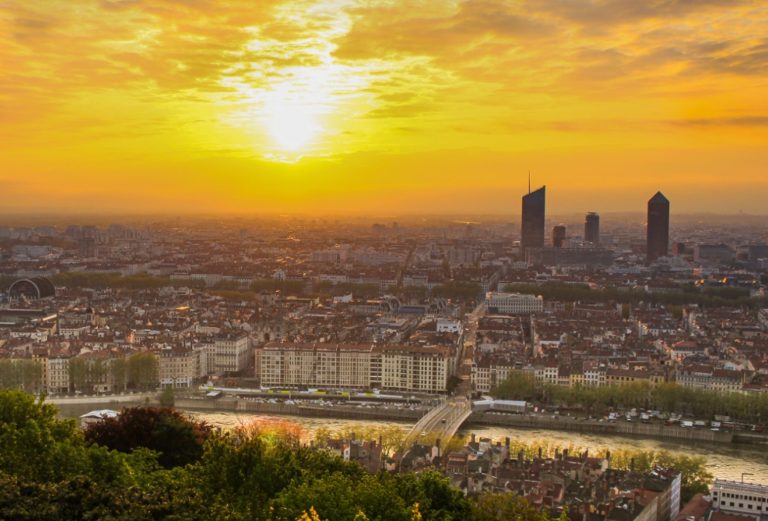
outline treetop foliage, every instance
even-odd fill
[[[499,520],[546,521],[548,516],[535,510],[523,499],[509,494],[482,496],[479,500],[469,499],[439,472],[429,471],[418,474],[369,474],[359,464],[347,462],[327,451],[299,444],[297,433],[262,423],[222,433],[170,409],[140,407],[123,410],[119,418],[92,425],[83,433],[73,421],[57,419],[55,408],[20,391],[0,391],[0,519],[35,520],[107,519],[111,520],[276,521],[488,521]],[[647,461],[661,461],[668,456],[657,454]],[[690,461],[692,472],[696,470],[697,461]]]

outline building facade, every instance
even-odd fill
[[[219,374],[238,372],[247,368],[249,364],[251,354],[249,338],[244,332],[240,334],[232,334],[216,338],[213,345],[214,371]]]
[[[160,385],[164,387],[181,388],[185,388],[192,387],[197,379],[202,376],[201,366],[200,362],[202,350],[198,350],[179,348],[180,349],[172,348],[159,351],[159,361],[158,365]]]
[[[649,263],[668,255],[669,241],[669,228],[670,202],[661,192],[657,192],[648,202],[647,225],[647,260]]]
[[[762,517],[768,510],[768,486],[726,480],[716,479],[712,489],[712,508],[716,511],[752,516],[758,519]]]
[[[255,350],[256,375],[264,387],[306,387],[392,390],[437,393],[446,392],[448,379],[455,369],[455,360],[452,354],[453,349],[443,346],[423,347],[400,345],[317,344],[279,343],[273,342]]]
[[[544,246],[545,236],[545,212],[546,186],[539,189],[526,195],[522,199],[522,217],[521,240],[521,252],[524,258],[526,248],[540,248]]]
[[[598,214],[590,211],[585,218],[585,224],[584,239],[585,241],[596,245],[600,243],[600,218]]]
[[[552,231],[552,244],[554,248],[563,248],[565,244],[566,238],[566,226],[561,224],[554,227]]]
[[[511,293],[489,292],[486,296],[488,308],[491,313],[509,314],[529,314],[542,312],[544,307],[543,298],[544,297],[517,293]]]

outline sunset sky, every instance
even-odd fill
[[[0,0],[0,212],[82,212],[431,213],[508,213],[517,216],[530,169],[536,185],[548,185],[548,212],[642,211],[648,198],[661,188],[672,201],[673,212],[768,213],[768,2],[728,0],[561,0],[391,1],[363,0],[286,1],[128,0]]]

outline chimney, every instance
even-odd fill
[[[472,433],[471,436],[471,442],[473,445],[476,441],[476,437],[474,433]]]
[[[568,454],[569,450],[568,449],[564,449],[563,452],[563,460],[567,459],[568,458]]]
[[[538,458],[541,459],[542,459],[542,449],[543,448],[539,447],[538,452]]]
[[[511,441],[509,437],[506,437],[505,440],[505,445],[508,450],[510,447]]]
[[[635,468],[635,462],[634,458],[631,458],[630,461],[630,471],[633,472],[634,472]]]

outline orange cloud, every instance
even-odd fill
[[[689,211],[710,209],[714,192],[721,210],[764,211],[768,129],[768,40],[764,34],[768,13],[759,1],[613,0],[541,1],[467,0],[408,2],[345,0],[176,1],[170,0],[49,0],[40,2],[6,1],[0,11],[0,186],[7,211],[67,210],[178,211],[515,212],[520,174],[532,168],[552,187],[552,211],[625,210],[662,185],[688,199],[675,207]]]

